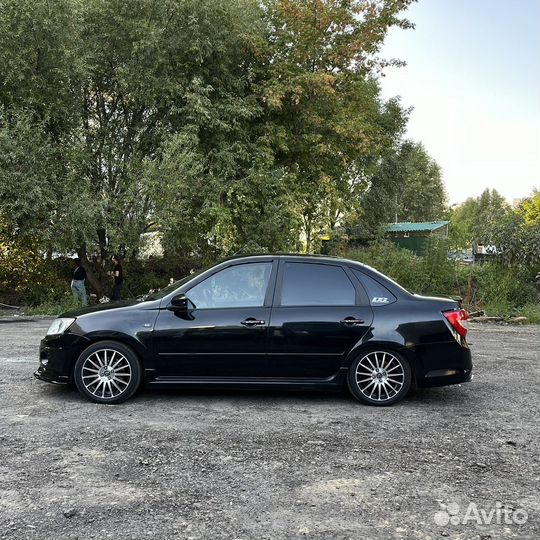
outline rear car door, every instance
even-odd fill
[[[370,328],[374,316],[365,293],[356,281],[347,267],[336,263],[281,259],[279,266],[275,297],[270,320],[268,344],[268,376],[292,378],[330,378],[338,372],[346,356]]]

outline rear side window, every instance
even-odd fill
[[[281,306],[334,306],[355,305],[356,292],[354,287],[344,270],[338,266],[308,263],[285,263],[282,283]]]
[[[371,306],[383,306],[395,302],[396,298],[389,290],[374,279],[358,270],[352,269],[354,274],[364,287],[367,293],[369,300]]]

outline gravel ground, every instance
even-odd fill
[[[0,319],[0,538],[34,539],[143,538],[259,539],[302,538],[426,539],[446,537],[463,539],[540,538],[539,401],[540,327],[476,325],[469,332],[475,366],[475,381],[465,385],[420,391],[390,409],[363,406],[345,394],[218,391],[145,391],[121,406],[95,405],[83,400],[76,391],[33,380],[39,340],[50,322],[45,319]]]

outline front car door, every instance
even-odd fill
[[[162,306],[154,330],[154,347],[158,377],[223,377],[230,378],[264,376],[269,318],[277,268],[277,262],[270,258],[247,263],[231,263],[195,284],[185,292],[193,308],[187,317],[171,310],[169,306]]]
[[[330,378],[337,374],[346,356],[370,328],[373,318],[373,313],[363,289],[359,286],[348,268],[339,264],[295,259],[282,259],[280,263],[274,305],[271,316],[268,349],[269,376],[292,378]]]

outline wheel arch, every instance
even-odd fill
[[[373,340],[362,343],[353,349],[347,356],[341,367],[349,370],[352,364],[358,357],[371,351],[380,349],[395,352],[401,355],[408,361],[411,368],[412,378],[412,383],[416,388],[418,378],[421,377],[422,370],[420,362],[414,352],[403,344],[395,341],[377,340]]]
[[[100,342],[117,342],[132,349],[140,363],[143,374],[150,360],[150,350],[141,342],[128,334],[126,334],[119,332],[109,332],[97,331],[85,335],[84,345],[76,356],[72,360],[70,368],[71,376],[73,376],[73,372],[78,358],[87,348]]]

